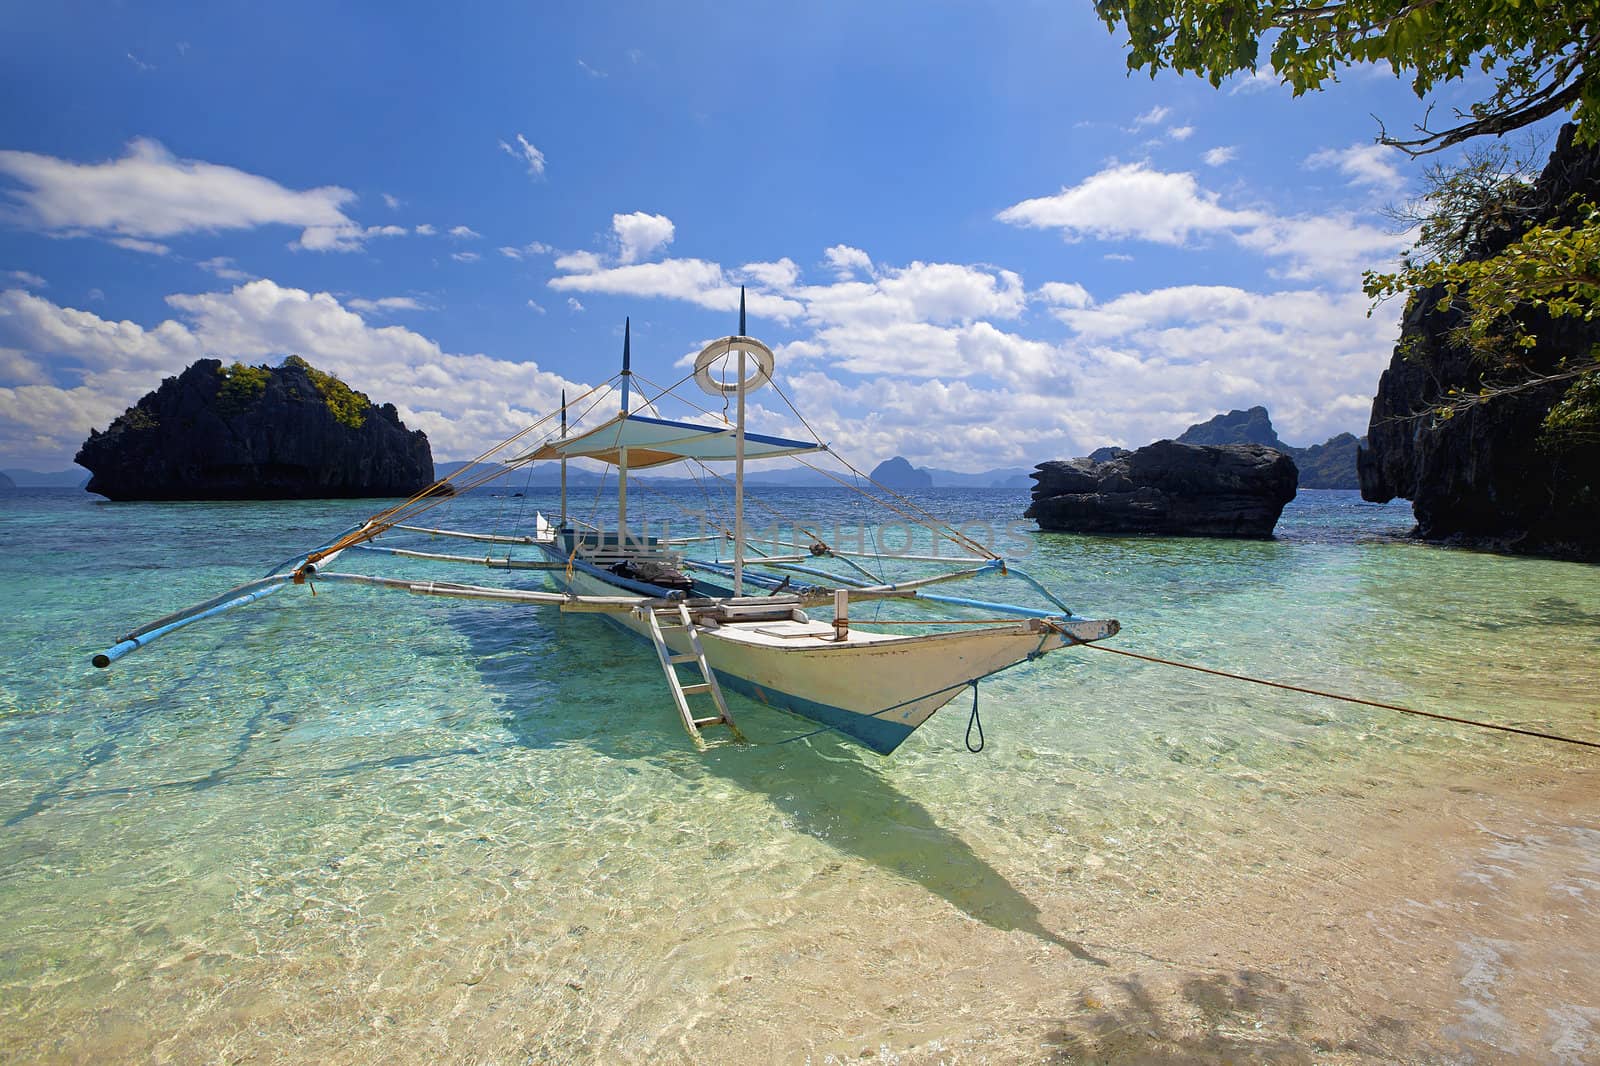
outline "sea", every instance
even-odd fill
[[[374,501],[115,504],[79,491],[35,489],[0,496],[0,1060],[20,1062],[1067,1062],[1111,1052],[1328,1061],[1600,1060],[1600,997],[1549,976],[1564,1022],[1522,1026],[1485,986],[1476,940],[1423,966],[1403,937],[1350,936],[1351,973],[1269,944],[1302,942],[1324,880],[1364,886],[1371,819],[1425,844],[1449,820],[1446,799],[1591,773],[1598,753],[1077,648],[1051,654],[978,686],[983,750],[972,753],[972,699],[964,693],[888,758],[738,696],[731,707],[750,743],[695,750],[677,721],[651,647],[588,615],[431,599],[331,583],[296,587],[178,632],[99,671],[90,659],[134,627],[255,577],[371,514]],[[1600,740],[1600,567],[1431,547],[1407,539],[1408,504],[1371,505],[1348,491],[1301,491],[1268,541],[1048,535],[1021,521],[1025,490],[916,492],[912,500],[1007,555],[1082,617],[1119,619],[1115,648],[1430,712]],[[764,489],[753,512],[798,536],[855,539],[890,574],[923,532],[839,489]],[[461,497],[427,521],[512,532],[560,506],[552,490]],[[631,499],[632,520],[682,532],[704,519],[694,491],[669,487]],[[1378,952],[1394,987],[1443,981],[1428,1000],[1367,1010],[1359,961]],[[1548,826],[1593,866],[1566,895],[1600,906],[1600,826]],[[994,581],[981,595],[1036,603],[1026,585]],[[1508,934],[1481,937],[1505,974]],[[394,567],[347,553],[339,569]],[[1340,909],[1347,932],[1372,910]]]

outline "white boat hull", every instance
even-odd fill
[[[1014,623],[930,634],[898,635],[853,628],[844,642],[835,640],[831,623],[793,621],[743,622],[701,626],[698,633],[708,661],[721,684],[750,697],[837,730],[881,754],[889,754],[936,711],[973,683],[998,671],[1071,643],[1061,632],[1039,620],[1024,619]],[[615,595],[618,586],[578,569],[554,575],[567,590],[582,595]],[[642,616],[617,612],[605,616],[649,641],[649,621]],[[675,653],[689,653],[686,633],[667,630],[664,638]]]

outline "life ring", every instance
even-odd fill
[[[775,363],[774,353],[763,342],[747,336],[730,336],[713,342],[705,347],[697,357],[694,366],[694,376],[697,383],[706,393],[716,396],[736,395],[741,389],[747,392],[759,388],[770,381]],[[753,359],[755,366],[751,373],[747,364],[748,375],[743,381],[730,383],[712,377],[711,364],[742,350]]]

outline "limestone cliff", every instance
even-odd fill
[[[335,377],[316,370],[296,356],[277,368],[225,366],[216,359],[199,360],[115,419],[104,433],[93,429],[75,459],[94,474],[86,489],[114,500],[180,500],[408,497],[433,482],[431,450],[424,432],[407,430],[392,403],[379,406]]]
[[[1485,382],[1486,366],[1451,334],[1463,321],[1458,308],[1440,309],[1441,290],[1414,293],[1403,319],[1401,337],[1374,399],[1367,445],[1357,457],[1363,497],[1379,503],[1398,497],[1412,500],[1419,536],[1510,551],[1600,560],[1600,441],[1551,439],[1542,421],[1569,386],[1563,381],[1498,398],[1444,420],[1422,414],[1451,388],[1475,394]],[[1498,253],[1535,221],[1568,220],[1576,197],[1600,202],[1600,148],[1574,145],[1571,127],[1564,130],[1547,167],[1500,228],[1491,232],[1471,254],[1481,258]],[[1600,344],[1600,325],[1527,313],[1524,323],[1538,343],[1525,357],[1533,372],[1549,372],[1561,359],[1579,356]]]

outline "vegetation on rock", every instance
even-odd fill
[[[305,371],[338,422],[357,430],[365,423],[368,409],[373,406],[369,398],[363,393],[352,389],[336,376],[316,369],[298,355],[289,355],[283,365],[299,367]]]

